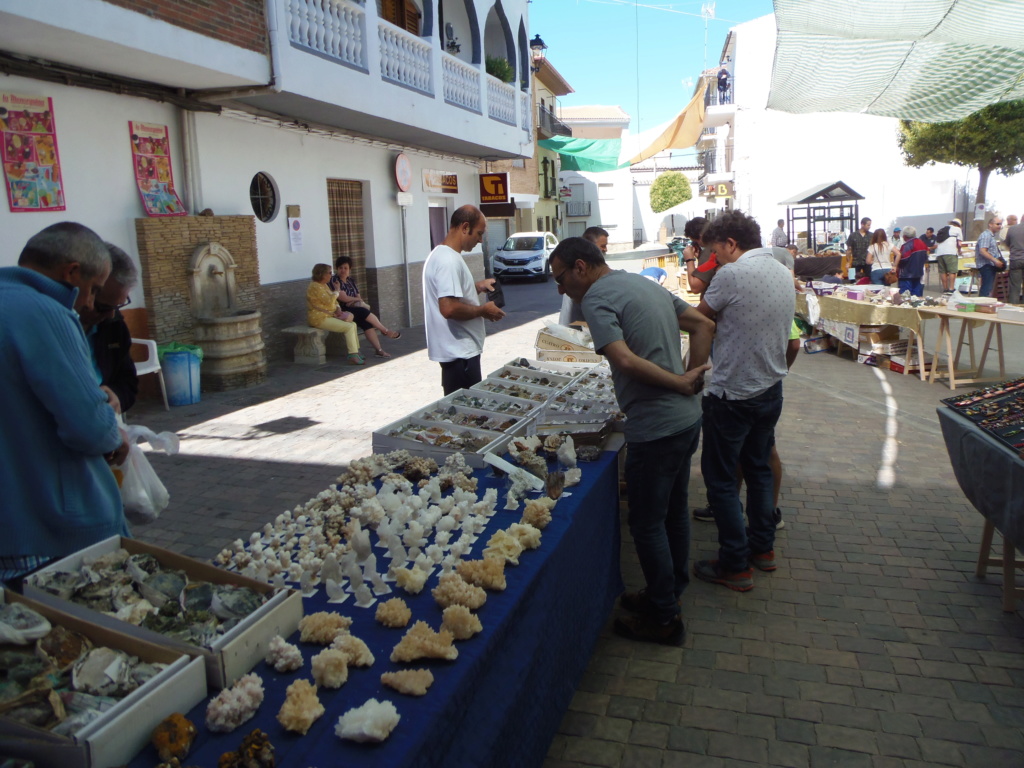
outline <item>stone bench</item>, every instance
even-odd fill
[[[306,325],[301,326],[293,326],[282,329],[282,333],[295,336],[296,340],[294,351],[294,362],[298,364],[311,365],[321,365],[326,363],[326,339],[330,332],[326,330],[316,328]]]

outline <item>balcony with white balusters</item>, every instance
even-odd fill
[[[352,0],[276,0],[267,6],[275,73],[275,88],[239,99],[257,107],[319,125],[340,128],[386,140],[460,154],[512,157],[532,154],[532,119],[529,94],[484,72],[484,67],[443,50],[436,33],[422,38],[377,16],[376,2],[359,3]]]

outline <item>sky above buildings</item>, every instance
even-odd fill
[[[711,0],[684,0],[677,2],[645,0],[532,0],[530,7],[530,36],[539,34],[548,46],[548,58],[576,92],[560,99],[562,106],[595,104],[618,105],[632,117],[630,132],[637,133],[673,119],[692,97],[694,85],[703,68],[717,66],[728,30],[739,23],[773,13],[772,0],[716,0],[713,18],[705,23],[701,8]]]

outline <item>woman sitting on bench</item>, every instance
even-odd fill
[[[353,365],[362,365],[366,362],[359,353],[359,342],[352,312],[343,311],[337,304],[337,292],[332,292],[327,284],[331,277],[331,267],[327,264],[316,264],[312,271],[312,281],[307,289],[307,323],[312,327],[343,334],[348,352],[348,362]]]
[[[376,356],[389,358],[392,356],[383,350],[377,336],[377,330],[390,339],[399,339],[401,332],[393,332],[385,328],[366,302],[360,296],[354,280],[350,278],[352,261],[350,257],[342,256],[335,260],[336,275],[332,276],[328,284],[331,289],[338,292],[338,302],[342,309],[351,312],[354,316],[354,321],[374,347]]]

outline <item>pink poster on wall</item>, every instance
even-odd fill
[[[49,97],[20,95],[8,92],[0,92],[0,132],[2,139],[0,146],[10,210],[14,212],[53,211],[65,211],[65,205],[52,104]]]
[[[187,215],[174,187],[171,163],[168,129],[165,125],[129,121],[129,130],[131,139],[133,164],[136,181],[147,216],[155,217]]]

